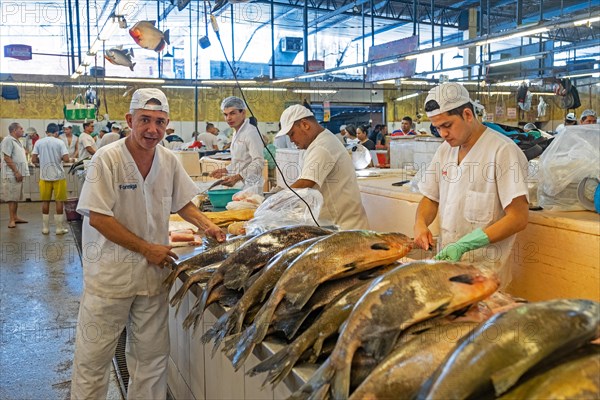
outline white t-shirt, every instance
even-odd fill
[[[212,134],[208,132],[203,132],[198,135],[197,140],[201,142],[207,149],[208,150],[214,150],[214,146],[218,146],[217,141],[217,136]]]
[[[258,130],[246,119],[244,123],[237,132],[234,133],[230,149],[232,157],[231,164],[227,165],[227,170],[231,173],[240,174],[244,180],[244,183],[248,186],[258,185],[262,191],[263,181],[262,172],[264,167],[263,144]]]
[[[27,161],[25,150],[21,142],[10,135],[9,135],[3,139],[1,143],[2,154],[1,160],[2,178],[13,178],[15,177],[12,169],[8,167],[4,159],[4,154],[10,157],[16,166],[22,176],[29,176],[29,167]]]
[[[110,133],[106,133],[99,141],[97,144],[98,149],[109,144],[114,142],[120,140],[121,138],[119,133],[111,132]]]
[[[226,133],[221,132],[217,135],[217,145],[219,150],[223,150],[225,146],[231,142],[230,138],[225,134]]]
[[[72,158],[78,158],[79,154],[77,147],[78,141],[79,143],[79,139],[77,136],[73,135],[71,137],[71,143],[69,144],[68,140],[69,138],[64,134],[58,137],[61,139],[65,144],[69,152],[69,157]]]
[[[341,229],[368,229],[368,222],[365,210],[362,204],[360,192],[351,158],[347,151],[337,138],[328,130],[324,130],[315,139],[304,152],[300,179],[307,179],[316,183],[315,189],[319,190],[323,196],[324,202],[319,218],[324,221],[328,220],[340,226]]]
[[[86,147],[90,147],[90,146],[96,150],[97,149],[96,144],[92,136],[84,132],[82,132],[79,137],[79,160],[80,160],[93,156],[87,151]]]
[[[523,195],[528,196],[527,177],[528,163],[524,154],[512,140],[488,127],[458,166],[458,157],[459,147],[452,147],[446,142],[442,143],[422,176],[419,186],[421,193],[430,199],[439,203],[438,213],[441,229],[441,243],[443,247],[456,242],[462,237],[478,228],[484,229],[502,218],[505,214],[504,209],[516,198]],[[462,260],[486,265],[493,268],[498,274],[504,288],[511,281],[511,271],[506,266],[516,234],[501,241],[464,254]]]
[[[80,195],[77,211],[84,215],[82,242],[82,255],[84,270],[84,283],[88,291],[99,296],[119,298],[141,295],[153,296],[165,291],[161,284],[170,270],[149,263],[141,254],[133,252],[108,240],[89,224],[89,212],[92,211],[114,217],[131,232],[149,242],[165,245],[169,243],[168,228],[170,213],[179,211],[194,197],[198,190],[174,154],[162,146],[156,146],[154,159],[149,174],[143,179],[131,154],[122,140],[98,150],[87,169],[86,179]]]
[[[65,179],[65,175],[62,163],[62,157],[69,154],[68,150],[64,142],[56,137],[47,136],[35,142],[32,154],[37,154],[39,159],[40,179],[46,181],[56,181]]]

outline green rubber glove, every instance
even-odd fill
[[[459,261],[465,252],[477,249],[487,245],[490,243],[489,238],[481,228],[475,230],[464,236],[455,243],[450,244],[441,250],[433,259],[438,260],[457,262]]]

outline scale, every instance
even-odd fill
[[[600,213],[600,179],[597,177],[587,177],[582,180],[579,185],[577,193],[579,201],[582,205],[582,206],[588,210],[593,211]]]

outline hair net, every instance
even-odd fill
[[[536,130],[537,128],[535,124],[533,123],[528,123],[524,126],[524,130]]]
[[[589,116],[596,116],[596,112],[594,110],[590,109],[587,109],[583,111],[581,115],[581,119],[583,119]]]
[[[227,108],[232,108],[244,110],[248,108],[247,107],[245,103],[241,98],[235,96],[231,96],[224,99],[221,104],[221,110],[223,111]]]

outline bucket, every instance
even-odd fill
[[[380,166],[389,165],[388,156],[387,150],[377,150],[376,153],[377,159],[379,166]]]
[[[65,212],[67,221],[76,221],[81,219],[81,215],[76,211],[78,203],[78,198],[70,198],[66,200],[65,205]]]

